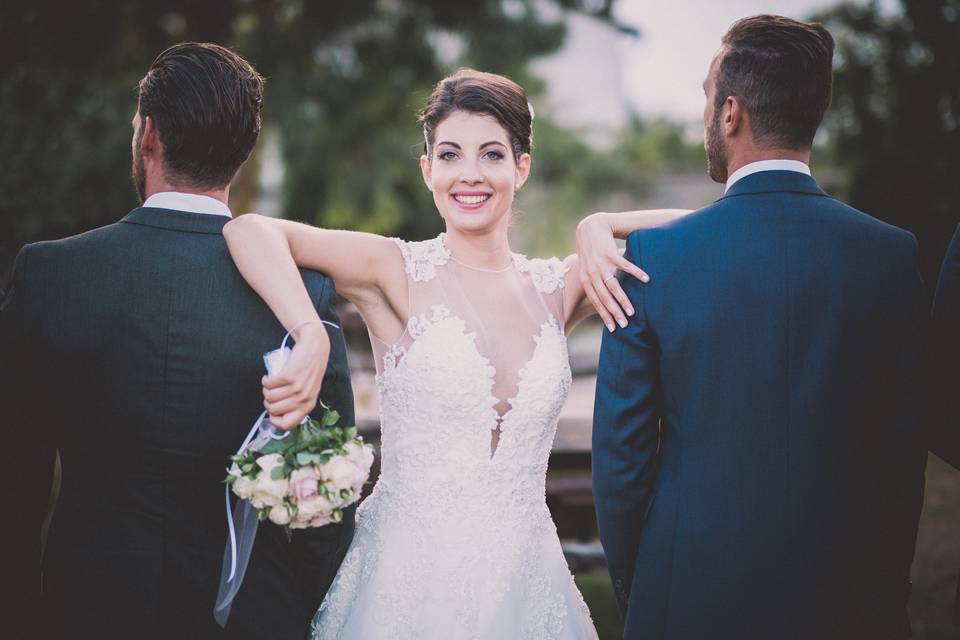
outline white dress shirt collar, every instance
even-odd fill
[[[743,178],[754,173],[765,171],[777,170],[794,171],[808,175],[812,175],[809,166],[803,162],[794,160],[775,159],[757,161],[746,164],[735,171],[728,178],[725,189],[725,193],[729,190],[734,183]]]
[[[211,197],[195,194],[176,192],[159,192],[148,197],[142,206],[146,207],[175,210],[196,213],[214,215],[221,215],[232,218],[232,213],[228,206],[224,203]]]

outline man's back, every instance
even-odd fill
[[[638,502],[648,514],[640,528],[627,625],[629,638],[848,637],[853,630],[902,628],[906,588],[922,482],[922,454],[916,446],[916,379],[922,308],[915,243],[910,236],[825,196],[810,178],[794,172],[769,171],[742,178],[721,201],[669,227],[632,235],[627,255],[654,277],[650,285],[625,284],[639,315],[622,336],[605,336],[598,392],[597,424],[660,423],[655,478],[647,474]],[[600,435],[597,475],[630,472],[605,463],[603,449],[610,444]],[[631,385],[655,407],[648,411],[631,394]]]
[[[90,627],[119,637],[136,629],[138,637],[210,636],[219,632],[211,616],[226,535],[222,479],[227,462],[261,410],[262,354],[278,346],[285,331],[232,266],[220,233],[226,217],[141,207],[120,223],[69,239],[29,246],[19,257],[13,309],[4,309],[4,333],[15,317],[28,371],[23,390],[31,397],[46,397],[43,408],[47,450],[60,447],[62,483],[44,558],[44,597],[69,635]],[[240,635],[271,637],[301,635],[324,587],[321,567],[311,566],[318,576],[299,576],[293,557],[312,535],[322,535],[331,579],[353,528],[351,522],[289,542],[281,529],[262,524],[248,575],[228,625]],[[352,400],[342,340],[335,338],[322,398],[352,423]],[[317,273],[303,272],[312,301],[329,318],[332,284]]]

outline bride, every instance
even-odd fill
[[[633,312],[614,275],[618,269],[646,281],[647,275],[620,256],[613,239],[635,229],[665,224],[685,212],[669,210],[588,216],[577,229],[579,258],[537,260],[511,252],[508,240],[514,194],[526,182],[531,166],[532,117],[524,90],[506,77],[463,69],[438,83],[421,114],[426,146],[419,166],[447,230],[435,239],[412,243],[359,232],[329,230],[248,214],[226,224],[224,235],[238,270],[297,339],[293,355],[281,374],[264,379],[265,404],[275,425],[291,429],[314,407],[330,344],[296,268],[321,270],[332,277],[339,293],[356,305],[369,331],[376,361],[381,413],[381,475],[371,495],[358,509],[355,539],[312,625],[314,639],[596,638],[596,631],[566,564],[545,499],[545,475],[558,417],[571,382],[564,334],[597,308],[611,332]]]

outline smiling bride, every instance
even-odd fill
[[[559,414],[571,383],[565,336],[575,323],[594,312],[594,302],[610,330],[633,312],[614,275],[617,269],[646,281],[647,275],[621,257],[613,240],[632,230],[665,224],[685,213],[673,210],[591,215],[578,228],[579,257],[530,259],[511,251],[508,238],[514,195],[527,179],[531,166],[532,116],[523,88],[503,76],[463,69],[438,83],[421,114],[426,146],[419,165],[447,231],[430,241],[410,242],[363,233],[322,229],[248,214],[228,223],[223,233],[239,271],[298,340],[290,361],[280,374],[264,379],[265,404],[275,425],[291,429],[311,409],[326,365],[328,340],[296,269],[300,266],[325,272],[333,278],[339,293],[356,305],[369,331],[375,355],[381,412],[381,474],[372,494],[358,509],[356,536],[331,589],[312,623],[313,638],[413,639],[596,638],[596,633],[586,606],[567,567],[545,499],[545,474]]]

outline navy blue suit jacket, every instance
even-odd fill
[[[626,257],[652,275],[648,286],[627,278],[622,284],[637,309],[627,328],[603,334],[593,434],[594,491],[600,532],[629,639],[905,638],[909,572],[921,504],[925,455],[919,444],[919,352],[925,316],[914,237],[827,196],[808,175],[786,171],[765,171],[742,178],[719,201],[666,227],[635,232],[628,237]]]
[[[120,222],[70,238],[25,246],[17,257],[13,287],[0,310],[0,344],[9,381],[0,391],[0,403],[22,437],[8,469],[24,489],[13,496],[19,557],[6,574],[35,605],[40,587],[39,530],[47,504],[54,453],[59,450],[63,478],[43,559],[41,612],[22,607],[30,629],[18,637],[40,637],[44,622],[51,637],[145,638],[260,638],[302,640],[353,536],[352,509],[342,525],[298,531],[291,537],[268,521],[260,526],[248,571],[224,632],[214,621],[212,614],[227,534],[223,481],[226,466],[262,408],[263,353],[279,346],[285,330],[234,267],[221,233],[227,217],[139,207]],[[353,422],[353,400],[342,335],[332,331],[330,361],[321,393],[324,402],[339,409],[348,425]],[[303,280],[320,315],[335,322],[332,282],[320,273],[302,271]]]

